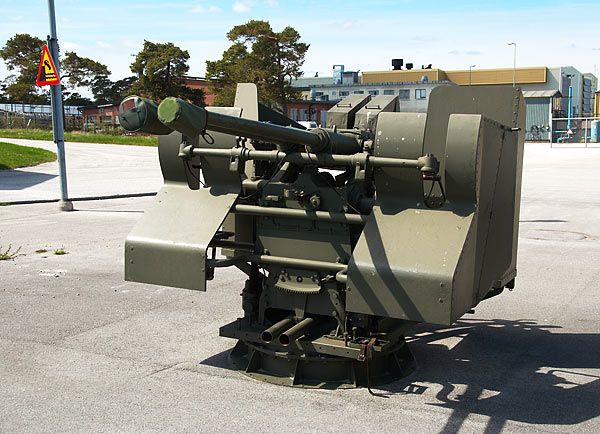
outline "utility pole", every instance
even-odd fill
[[[63,111],[61,83],[54,85],[50,85],[53,126],[53,137],[57,147],[57,153],[59,169],[59,177],[61,193],[61,199],[58,203],[59,210],[64,211],[73,211],[73,203],[68,199],[66,165],[65,159],[64,136]],[[59,53],[56,26],[54,0],[48,0],[48,6],[50,34],[47,38],[47,43],[49,51],[56,69],[57,77],[60,77]]]
[[[471,78],[472,68],[476,66],[477,65],[470,65],[469,68],[469,88],[471,85]]]

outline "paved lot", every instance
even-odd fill
[[[67,142],[65,146],[69,197],[92,197],[106,195],[120,195],[138,193],[155,192],[162,184],[162,180],[156,147],[96,144]],[[6,202],[60,199],[60,187],[58,175],[58,165],[56,161],[32,167],[0,172],[0,202]],[[56,153],[56,145],[50,141],[0,138],[1,141],[46,149]]]
[[[244,276],[234,270],[220,270],[205,294],[122,281],[122,241],[151,199],[143,198],[76,203],[77,212],[59,213],[53,204],[0,207],[0,245],[22,246],[23,256],[0,264],[0,432],[408,432],[594,432],[600,432],[600,172],[600,149],[550,149],[545,145],[528,145],[526,153],[517,285],[515,289],[483,303],[451,328],[420,325],[409,338],[419,366],[411,376],[381,389],[393,393],[389,399],[371,397],[366,390],[325,391],[293,389],[253,381],[232,370],[226,355],[233,341],[218,337],[218,327],[241,314],[239,295]],[[50,253],[61,246],[69,253],[60,257]],[[34,253],[45,248],[49,253]]]

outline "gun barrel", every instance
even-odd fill
[[[304,145],[312,152],[329,152],[339,154],[353,154],[361,151],[361,145],[354,136],[336,133],[323,129],[317,129],[310,131],[261,122],[227,115],[210,111],[177,98],[168,97],[158,106],[158,118],[163,124],[188,136],[195,137],[207,130],[229,134],[282,145]]]

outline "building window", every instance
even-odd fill
[[[369,91],[369,95],[373,96],[377,96],[379,93],[379,91],[377,90],[369,90],[368,93]]]
[[[415,89],[415,99],[426,99],[426,89]]]
[[[353,91],[353,94],[364,94],[364,91],[360,90],[357,90]]]
[[[332,91],[332,97],[334,97],[338,94],[337,93],[336,91]]]
[[[290,108],[289,113],[290,119],[297,121],[298,119],[298,109],[296,108]]]
[[[410,98],[410,90],[406,89],[400,89],[398,95],[399,100],[409,100]]]
[[[321,110],[320,113],[320,124],[321,126],[325,126],[326,124],[327,115],[327,111],[325,110]]]
[[[104,109],[103,108],[99,108],[98,112],[101,114],[105,113],[104,112]]]
[[[349,95],[349,91],[340,91],[339,94],[340,97],[348,96]]]
[[[389,90],[384,90],[383,93],[385,95],[394,95],[395,91],[392,89],[387,89]]]
[[[300,116],[300,120],[303,121],[308,121],[309,119],[309,110],[307,109],[301,109]]]

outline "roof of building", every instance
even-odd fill
[[[348,87],[366,87],[389,86],[396,86],[400,85],[404,86],[408,85],[412,86],[417,85],[422,85],[433,84],[437,85],[442,84],[454,85],[456,84],[450,81],[443,80],[441,81],[418,81],[396,82],[388,82],[366,83],[344,83],[342,84],[316,85],[310,87],[314,89],[329,87],[341,88]]]
[[[544,90],[528,91],[524,91],[522,92],[524,97],[527,98],[557,97],[561,97],[562,96],[559,90],[555,89],[550,89],[552,90]]]

